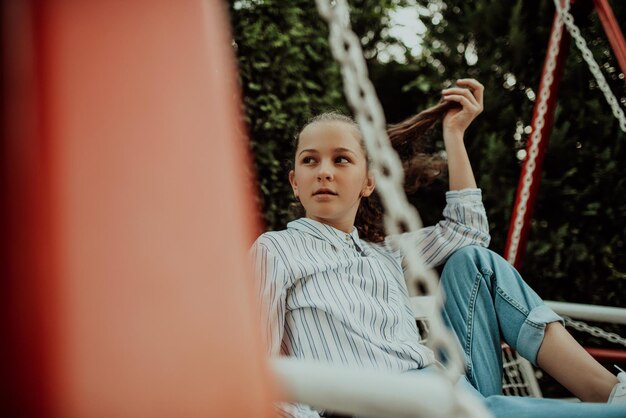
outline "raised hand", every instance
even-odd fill
[[[443,121],[443,137],[448,159],[450,190],[458,190],[476,187],[476,183],[464,142],[464,132],[470,124],[483,109],[483,98],[484,86],[474,79],[459,79],[455,87],[441,91],[444,101],[457,103],[461,106],[453,106],[445,115]]]
[[[470,124],[483,110],[483,100],[484,86],[476,80],[467,78],[469,79],[458,79],[455,87],[442,90],[442,99],[445,101],[450,101],[458,103],[462,107],[454,107],[448,111],[443,120],[443,127],[444,139],[451,136],[454,137],[462,136],[465,131]]]

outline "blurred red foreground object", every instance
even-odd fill
[[[59,0],[43,2],[3,2],[3,126],[1,162],[2,200],[2,257],[0,315],[2,350],[2,416],[105,417],[271,417],[272,388],[253,308],[250,273],[244,258],[257,229],[252,195],[244,180],[248,162],[240,124],[236,74],[223,6],[219,1],[170,1],[100,2]]]

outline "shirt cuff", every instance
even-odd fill
[[[446,199],[447,203],[463,203],[482,202],[482,192],[480,188],[467,188],[462,190],[448,191],[446,193]]]

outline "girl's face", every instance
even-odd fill
[[[306,217],[310,218],[347,232],[352,231],[356,214],[362,197],[367,197],[374,191],[375,183],[373,175],[368,172],[366,156],[352,125],[342,121],[326,121],[310,124],[301,132],[295,158],[295,168],[288,174],[295,196],[298,197],[306,212]]]

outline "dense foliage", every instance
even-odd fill
[[[388,11],[407,2],[388,0],[353,0],[353,26],[361,38],[374,82],[390,122],[397,121],[437,101],[440,89],[463,77],[477,77],[486,87],[485,111],[469,130],[466,141],[489,216],[493,239],[491,247],[502,254],[521,164],[517,153],[524,148],[554,11],[552,0],[530,0],[511,2],[480,0],[410,1],[427,25],[422,54],[416,58],[408,52],[402,63],[377,60],[381,46],[396,42],[387,35]],[[626,183],[623,164],[626,159],[626,135],[621,132],[578,50],[572,45],[559,95],[559,105],[552,134],[523,271],[529,282],[546,298],[626,307]],[[268,229],[284,228],[292,199],[287,177],[291,156],[291,139],[305,120],[317,112],[332,109],[346,110],[339,72],[329,53],[326,24],[318,17],[313,0],[248,0],[229,3],[248,126],[257,170],[263,215]],[[624,109],[626,93],[624,78],[612,54],[594,11],[577,9],[577,22]],[[443,181],[411,198],[428,222],[436,221],[441,212],[446,185]],[[612,6],[619,22],[626,22],[626,3],[613,1]]]

